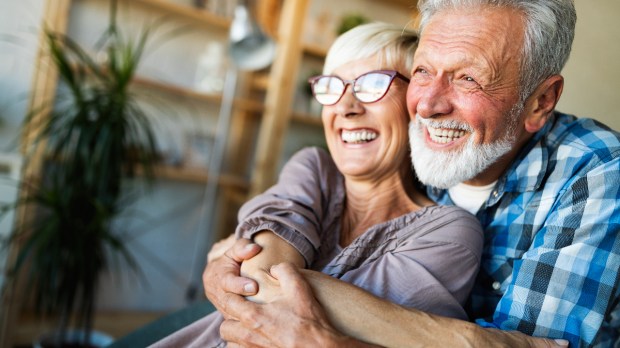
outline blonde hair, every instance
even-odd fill
[[[338,67],[355,60],[368,58],[378,53],[379,65],[387,69],[394,69],[408,76],[412,67],[414,55],[418,40],[418,35],[416,31],[410,30],[391,24],[379,22],[360,25],[344,33],[337,38],[329,50],[324,65],[323,74],[330,74]]]

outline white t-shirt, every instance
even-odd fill
[[[484,202],[486,201],[493,189],[497,181],[484,186],[474,186],[460,183],[455,186],[448,189],[449,194],[453,202],[458,206],[466,210],[475,215]]]

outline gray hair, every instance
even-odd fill
[[[576,13],[573,0],[418,0],[418,7],[420,14],[420,33],[422,33],[425,26],[430,20],[432,16],[441,11],[458,8],[487,7],[502,7],[516,9],[523,14],[525,25],[524,41],[520,71],[520,94],[521,102],[524,102],[540,83],[550,76],[560,73],[569,57],[574,36],[576,20]]]
[[[412,67],[415,50],[417,48],[418,36],[416,31],[410,30],[391,24],[379,22],[360,25],[344,33],[337,38],[329,49],[325,62],[323,72],[325,74],[331,74],[333,70],[340,66],[355,60],[368,58],[379,53],[379,65],[384,65],[385,68],[394,69],[408,76]]]

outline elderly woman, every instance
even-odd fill
[[[284,261],[340,279],[400,305],[418,308],[442,315],[465,319],[466,315],[462,307],[472,286],[478,269],[482,244],[482,232],[478,221],[472,215],[457,207],[436,205],[418,188],[409,160],[408,119],[405,96],[409,80],[405,75],[410,69],[417,40],[417,34],[388,24],[374,23],[357,27],[339,37],[332,46],[327,56],[323,74],[309,79],[316,100],[323,104],[322,119],[329,152],[316,148],[301,149],[284,167],[277,185],[245,204],[240,211],[237,237],[250,238],[264,248],[259,254],[243,263],[241,273],[258,281],[258,293],[249,299],[260,302],[268,302],[278,296],[278,281],[268,272],[271,266]],[[216,346],[223,343],[219,337],[220,313],[215,313],[162,340],[155,346]]]

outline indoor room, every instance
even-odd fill
[[[4,0],[0,4],[0,269],[0,347],[51,347],[40,342],[41,338],[76,327],[93,329],[88,336],[102,340],[91,347],[145,347],[214,310],[204,294],[203,275],[209,251],[216,243],[236,232],[240,207],[275,184],[285,164],[300,150],[313,146],[328,151],[321,108],[327,107],[316,100],[309,79],[322,74],[329,48],[340,35],[360,25],[379,21],[416,31],[420,22],[416,0]],[[616,0],[574,0],[577,21],[571,54],[562,71],[563,81],[556,111],[594,120],[620,131],[620,118],[613,116],[620,108],[620,66],[615,55],[620,53],[620,3]],[[339,97],[354,89],[354,80],[345,80]],[[399,80],[392,75],[386,90]]]

